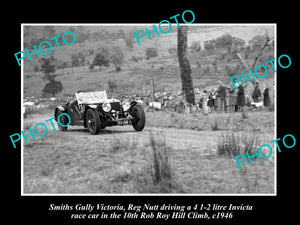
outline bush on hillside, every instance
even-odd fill
[[[157,57],[158,56],[158,52],[157,48],[147,48],[146,51],[146,55],[147,59]]]

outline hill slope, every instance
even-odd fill
[[[100,46],[116,46],[120,47],[124,54],[124,61],[121,67],[121,71],[118,73],[112,65],[99,71],[89,71],[87,63],[93,60],[95,54],[85,56],[86,65],[81,67],[65,68],[56,70],[57,80],[61,81],[64,87],[62,95],[68,95],[72,94],[78,90],[90,90],[109,89],[107,84],[109,80],[115,81],[120,92],[144,92],[152,89],[152,80],[154,76],[157,87],[157,91],[169,91],[177,94],[181,89],[181,83],[178,63],[176,55],[170,55],[168,49],[177,47],[177,32],[172,32],[168,34],[163,34],[159,37],[152,35],[152,41],[147,38],[141,39],[141,45],[138,45],[135,40],[132,49],[127,47],[123,39],[107,40],[87,40],[81,43],[76,43],[68,46],[66,45],[59,49],[54,45],[52,54],[56,60],[67,61],[70,65],[71,55],[80,52],[85,52],[89,49],[96,49]],[[193,81],[195,87],[215,85],[218,79],[222,78],[229,84],[229,75],[226,69],[236,67],[240,64],[238,60],[227,55],[222,60],[220,57],[221,51],[217,51],[209,53],[202,51],[201,53],[195,54],[189,53],[192,70]],[[247,43],[251,38],[257,35],[264,35],[266,30],[271,37],[274,35],[274,27],[257,25],[255,26],[203,26],[195,25],[190,27],[188,35],[188,45],[190,46],[193,41],[199,41],[203,48],[203,43],[207,40],[214,39],[224,34],[231,34],[232,36],[241,38]],[[24,77],[24,96],[42,96],[41,91],[47,82],[42,79],[43,74],[40,72],[31,72],[36,65],[40,66],[37,56],[33,56],[32,62],[25,58]],[[92,34],[103,29],[112,32],[122,29],[127,35],[131,34],[135,31],[140,30],[144,26],[130,26],[92,26],[80,27],[83,31]],[[147,60],[145,54],[147,48],[154,47],[158,49],[158,57]],[[58,26],[53,27],[58,34],[71,29],[70,27]],[[33,27],[29,29],[36,32],[37,38],[42,36],[37,34],[43,31],[44,27]],[[273,83],[273,74],[269,72],[268,79],[262,79],[263,82],[268,82],[272,87]],[[28,42],[32,38],[32,34],[28,34],[24,39]],[[137,63],[131,60],[132,56],[141,58]],[[248,60],[253,60],[253,55],[250,54]],[[218,62],[215,69],[213,65],[214,61]],[[73,27],[75,34],[79,27]],[[266,54],[266,56],[274,53],[269,51]],[[201,64],[200,68],[197,63]]]

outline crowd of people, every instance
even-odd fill
[[[205,112],[206,110],[210,111],[215,110],[219,112],[224,112],[243,111],[245,105],[253,108],[257,108],[257,106],[263,106],[267,108],[270,106],[270,95],[268,85],[266,84],[263,85],[262,92],[259,82],[254,82],[254,87],[253,91],[250,96],[245,94],[245,86],[246,86],[244,82],[240,82],[236,85],[238,89],[235,89],[224,84],[222,80],[219,80],[217,88],[209,91],[203,90],[200,95],[199,107]]]
[[[223,81],[219,79],[218,85],[211,89],[205,88],[201,90],[197,89],[195,92],[196,106],[189,105],[185,100],[184,96],[181,91],[175,94],[170,92],[157,92],[153,94],[151,91],[144,93],[128,93],[120,95],[113,95],[108,97],[118,99],[122,101],[126,99],[130,101],[137,100],[147,108],[152,107],[156,110],[164,110],[168,108],[174,110],[179,109],[180,112],[184,111],[188,112],[193,111],[201,111],[205,114],[215,111],[220,112],[235,112],[244,110],[244,106],[249,106],[251,110],[262,106],[268,109],[270,105],[270,91],[267,84],[262,85],[258,82],[253,82],[253,91],[252,86],[249,82],[247,87],[243,81],[236,84],[236,90],[232,85],[230,86],[225,85]],[[35,98],[33,96],[30,98],[25,98],[24,103],[33,103],[26,108],[42,108],[42,106],[48,106],[57,102],[65,102],[70,101],[70,97],[67,96],[54,98]],[[179,107],[181,103],[181,107]]]
[[[261,84],[258,82],[253,82],[253,89],[251,83],[249,82],[247,87],[243,81],[236,84],[236,89],[232,86],[225,85],[223,81],[219,79],[217,87],[208,90],[207,88],[195,91],[196,105],[194,111],[201,111],[205,114],[209,113],[213,111],[220,112],[235,112],[244,110],[244,106],[247,106],[251,109],[258,109],[264,107],[268,109],[270,105],[270,92],[267,84]],[[177,109],[180,102],[186,106],[182,108],[190,108],[189,104],[186,103],[184,97],[181,92],[176,94],[172,94],[169,92],[160,93],[160,92],[155,93],[154,98],[151,92],[146,93],[133,93],[120,95],[115,97],[120,100],[138,100],[145,104],[148,107],[152,106],[157,110],[163,110],[167,108]],[[154,105],[159,104],[161,105]]]

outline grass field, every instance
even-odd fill
[[[210,115],[201,119],[203,126],[198,130],[193,127],[179,125],[170,127],[167,123],[169,114],[165,115],[165,123],[159,123],[152,120],[154,113],[150,112],[147,116],[147,126],[143,132],[134,132],[131,126],[107,128],[98,135],[92,136],[84,129],[80,127],[70,127],[68,132],[51,131],[49,125],[49,133],[44,137],[39,138],[24,145],[23,155],[24,159],[24,193],[91,193],[95,194],[112,193],[167,193],[228,194],[267,194],[274,193],[274,156],[260,161],[255,160],[252,166],[247,161],[241,165],[243,169],[239,170],[235,161],[232,157],[217,154],[218,142],[223,132],[231,132],[231,127],[213,130],[208,121],[212,118],[225,119],[232,121],[240,115],[235,113],[224,115]],[[257,128],[253,131],[250,125],[235,131],[234,134],[250,135],[254,132],[258,134],[260,145],[274,140],[274,134],[271,126],[274,120],[271,112],[254,112],[248,114],[248,122],[255,123]],[[31,115],[25,121],[24,129],[51,116],[50,114]],[[189,115],[184,121],[192,120],[195,116]],[[160,113],[156,113],[158,119],[164,116]],[[180,118],[179,114],[174,118]]]

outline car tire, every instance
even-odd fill
[[[64,125],[68,123],[69,122],[67,116],[63,115],[59,118],[60,119],[60,123],[58,122],[58,116],[63,113],[65,113],[59,110],[58,109],[56,116],[56,122],[57,120],[58,127],[60,131],[67,131],[67,127],[69,126],[64,127],[59,124],[61,123],[62,124]]]
[[[91,134],[95,135],[99,133],[101,127],[101,123],[99,115],[97,111],[93,109],[88,109],[86,115],[86,124],[88,129]]]
[[[131,112],[131,116],[133,117],[132,121],[132,125],[135,130],[138,131],[142,131],[144,128],[146,120],[145,115],[143,108],[139,105],[135,105],[134,107],[133,105]]]

